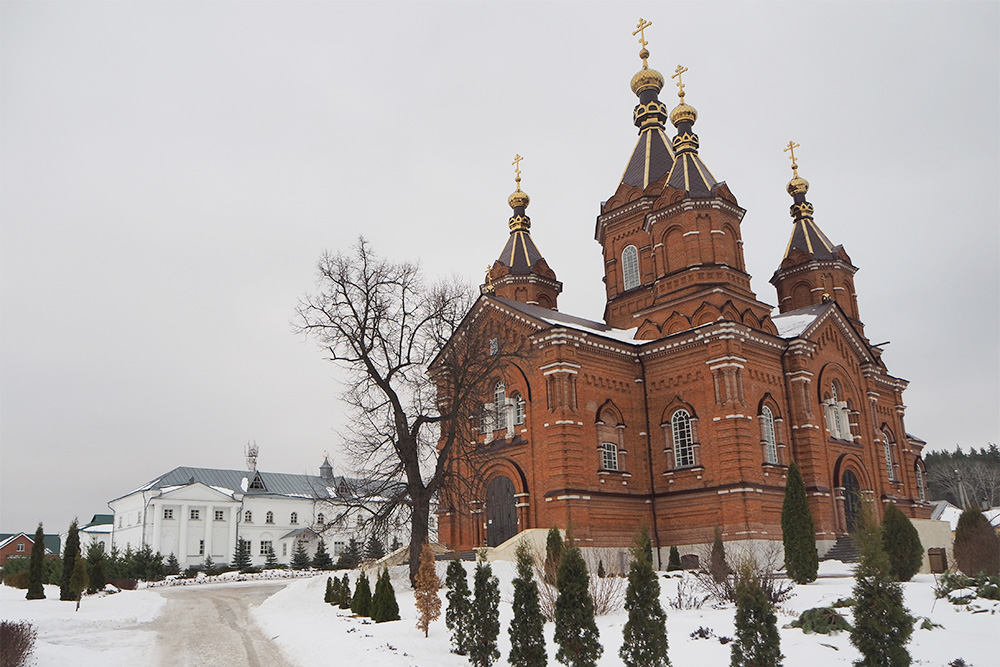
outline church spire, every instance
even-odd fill
[[[790,140],[784,151],[789,153],[789,158],[792,162],[793,178],[789,181],[786,190],[793,199],[793,203],[790,208],[790,214],[793,219],[793,230],[785,252],[784,259],[796,251],[805,252],[819,259],[833,259],[836,255],[836,248],[819,228],[813,218],[814,206],[805,199],[810,183],[798,175],[798,167],[794,152],[800,145]]]
[[[508,203],[512,210],[508,223],[510,234],[507,242],[493,266],[487,272],[486,281],[481,289],[483,293],[491,293],[497,296],[555,309],[557,296],[563,287],[556,279],[555,274],[549,267],[532,239],[530,232],[531,222],[526,210],[531,198],[521,189],[521,176],[520,163],[524,158],[517,154],[511,164],[515,167],[515,191],[508,197]]]
[[[639,130],[639,138],[623,174],[621,182],[630,186],[643,188],[660,179],[670,170],[674,159],[674,152],[670,141],[664,131],[668,115],[666,107],[657,97],[664,84],[663,74],[648,66],[649,53],[643,31],[651,26],[653,22],[640,19],[632,36],[639,35],[640,48],[639,55],[642,61],[642,68],[632,77],[630,85],[639,102],[633,110],[633,122]]]
[[[703,198],[712,196],[714,188],[718,183],[698,154],[699,144],[698,136],[693,131],[693,126],[697,118],[697,111],[685,102],[685,93],[681,75],[689,70],[679,64],[671,78],[677,79],[679,104],[670,112],[670,121],[678,131],[672,142],[675,155],[675,160],[667,180],[668,185],[677,189],[686,191],[690,197]]]

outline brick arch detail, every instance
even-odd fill
[[[531,527],[530,496],[526,476],[518,464],[509,458],[504,457],[491,460],[479,475],[474,497],[481,499],[481,507],[485,508],[486,492],[491,482],[499,476],[504,476],[511,480],[514,486],[517,522],[517,533]],[[481,523],[477,521],[477,542],[485,544],[485,529],[479,534]]]
[[[874,489],[872,480],[863,462],[860,457],[853,453],[845,453],[840,455],[834,465],[833,474],[834,486],[838,488],[842,486],[842,476],[845,470],[850,469],[857,477],[862,490],[872,491]]]
[[[608,399],[599,407],[596,413],[595,421],[610,426],[625,425],[622,412],[617,406],[612,399]],[[607,419],[602,419],[602,415],[607,414],[609,414],[615,418],[615,422],[613,424],[607,421]]]
[[[517,370],[524,388],[523,394],[526,400],[530,402],[532,399],[532,392],[530,383],[527,375],[520,365],[512,361],[511,365]],[[510,389],[516,391],[520,391],[520,387],[511,387]]]
[[[666,407],[665,407],[661,416],[661,425],[669,425],[674,413],[681,408],[686,409],[692,419],[697,419],[698,415],[693,406],[676,395]]]
[[[862,394],[845,368],[833,361],[823,366],[819,374],[819,381],[816,386],[817,398],[820,403],[829,398],[828,388],[833,380],[837,380],[846,395],[838,398],[848,402],[848,406],[854,410],[860,409],[862,405],[860,399]]]
[[[770,408],[775,419],[782,419],[783,417],[780,410],[780,404],[774,398],[770,392],[766,392],[759,401],[757,407],[757,415],[761,414],[764,407],[766,406]]]

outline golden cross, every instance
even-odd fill
[[[791,140],[790,140],[787,147],[782,151],[791,153],[789,157],[792,161],[792,165],[793,171],[797,170],[797,165],[796,160],[794,154],[794,149],[800,147],[800,145]]]
[[[653,22],[640,18],[635,31],[632,33],[633,35],[640,34],[640,43],[642,48],[644,48],[648,45],[644,37],[644,29],[651,26]]]
[[[493,292],[494,288],[492,282],[491,271],[492,267],[487,265],[485,275],[485,286],[487,292]]]
[[[524,158],[518,154],[516,154],[514,159],[511,164],[515,167],[516,178],[515,179],[518,184],[518,190],[519,188],[519,183],[521,179],[520,174],[519,162],[523,160]]]
[[[683,90],[685,86],[682,82],[681,75],[689,69],[678,64],[674,74],[670,78],[677,78],[678,94],[679,98],[683,98],[685,94]]]

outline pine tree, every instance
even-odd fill
[[[468,653],[470,662],[474,667],[489,667],[501,656],[496,644],[500,631],[499,614],[499,581],[493,574],[491,566],[487,563],[480,561],[476,567],[474,576],[473,597],[470,616]]]
[[[371,617],[377,623],[399,620],[399,609],[393,586],[392,585],[388,571],[384,568],[377,581],[375,591],[372,602],[372,612]]]
[[[76,610],[79,610],[81,597],[88,585],[87,563],[78,549],[77,557],[74,560],[73,572],[70,579],[69,588],[71,599],[77,601]]]
[[[589,576],[580,549],[570,542],[563,551],[557,578],[558,595],[555,607],[555,641],[559,648],[556,657],[558,661],[570,667],[594,667],[603,652],[595,619],[594,603],[589,593]]]
[[[76,599],[72,592],[71,585],[71,580],[75,567],[76,560],[80,554],[80,544],[77,518],[74,518],[70,525],[66,543],[63,552],[63,573],[60,591],[60,600],[65,601],[71,601]]]
[[[564,549],[564,542],[561,534],[556,527],[551,527],[547,533],[546,546],[546,554],[543,568],[545,584],[555,585],[557,580]]]
[[[850,634],[850,641],[861,654],[863,658],[854,662],[855,667],[908,667],[912,661],[906,647],[912,634],[914,619],[904,606],[902,585],[891,578],[889,560],[882,546],[881,531],[874,523],[870,507],[863,506],[854,539],[860,548],[860,561],[855,570],[855,585],[853,589],[854,606],[854,624]]]
[[[370,536],[365,548],[364,557],[368,560],[377,560],[383,558],[385,555],[385,550],[381,541],[379,541],[374,534]]]
[[[682,568],[678,547],[674,546],[670,547],[667,571],[674,571],[681,570]]]
[[[217,571],[215,562],[210,555],[206,555],[204,562],[204,573],[208,576],[215,575]],[[177,557],[174,557],[175,562]]]
[[[351,598],[350,583],[348,575],[346,572],[341,580],[341,596],[339,602],[339,608],[344,609],[349,609],[351,605]]]
[[[513,581],[513,618],[508,629],[511,645],[508,661],[513,667],[544,667],[547,663],[544,635],[544,626],[545,620],[540,607],[538,585],[534,578],[534,561],[529,547],[526,541],[521,541],[516,549],[517,575]]]
[[[249,568],[251,564],[251,555],[250,557],[248,542],[238,537],[232,565],[239,570],[243,570]]]
[[[103,544],[95,539],[89,543],[87,550],[86,558],[88,569],[88,582],[87,593],[92,594],[104,589],[106,582],[104,570],[105,556]]]
[[[451,632],[452,652],[461,655],[467,655],[471,603],[466,571],[462,562],[456,558],[449,563],[446,573],[445,586],[449,589],[446,595],[448,604],[445,615],[446,626]]]
[[[916,529],[908,517],[893,503],[887,507],[883,517],[882,533],[883,547],[888,557],[890,565],[890,573],[896,580],[904,582],[910,580],[920,569],[923,556],[923,548]]]
[[[326,581],[326,585],[324,598],[324,602],[330,604],[334,602],[335,595],[335,591],[333,582],[332,578],[328,576]]]
[[[773,604],[769,600],[762,586],[759,576],[750,562],[744,561],[736,575],[735,590],[736,598],[735,639],[731,648],[731,667],[781,667],[783,656],[780,651],[780,638]]]
[[[349,539],[348,544],[339,557],[336,566],[337,569],[354,569],[360,564],[361,558],[361,552],[360,545],[353,537]]]
[[[424,631],[426,638],[429,632],[429,624],[440,616],[440,600],[438,593],[440,582],[436,573],[435,559],[429,543],[425,542],[420,555],[419,567],[416,579],[415,596],[415,604],[418,613],[417,628]]]
[[[272,545],[268,545],[265,558],[265,569],[280,569],[282,566],[278,559]]]
[[[666,626],[666,614],[659,601],[660,586],[650,558],[651,545],[645,527],[636,538],[629,570],[629,583],[626,591],[625,606],[628,616],[623,635],[623,644],[618,654],[627,667],[665,667],[669,665]]]
[[[172,551],[167,558],[165,566],[165,574],[170,575],[178,575],[180,572],[180,565],[178,560]],[[206,557],[206,567],[210,559],[210,557]]]
[[[327,550],[324,538],[320,538],[319,541],[316,552],[311,562],[311,567],[318,570],[332,570],[334,566],[333,561]]]
[[[310,560],[304,541],[296,541],[291,560],[291,567],[295,570],[307,570],[310,566]]]
[[[32,550],[30,556],[28,582],[28,589],[26,595],[26,599],[30,600],[41,599],[45,599],[45,595],[43,586],[44,572],[44,554],[45,550],[44,541],[44,533],[41,521],[37,528],[33,541]]]
[[[797,583],[805,584],[816,580],[818,569],[818,556],[815,539],[814,526],[803,480],[797,464],[792,461],[788,469],[786,489],[783,504],[781,518],[786,570],[788,577]]]
[[[710,558],[709,571],[716,583],[722,582],[731,574],[732,570],[727,561],[725,550],[720,529],[717,526],[714,531],[714,536],[710,554]]]
[[[965,510],[961,515],[955,532],[954,553],[958,569],[971,578],[981,573],[996,576],[1000,567],[1000,542],[996,533],[989,521],[978,508],[973,507]]]
[[[355,615],[362,616],[369,616],[371,612],[371,604],[372,594],[368,577],[366,573],[361,572],[357,580],[354,594],[351,601],[350,609]]]

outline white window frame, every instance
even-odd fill
[[[884,455],[887,468],[887,477],[889,481],[893,482],[897,481],[895,471],[893,451],[893,444],[887,432],[883,432],[883,439]]]
[[[205,555],[205,541],[206,540],[203,539],[199,540],[199,550],[198,555],[202,555],[201,556]]]
[[[630,245],[623,248],[621,256],[622,264],[623,286],[623,291],[628,291],[640,286],[641,282],[639,267],[638,249],[634,245]]]
[[[321,526],[325,525],[325,516],[322,512],[317,514],[317,525]]]
[[[215,510],[214,513],[214,520],[218,521],[222,521],[225,520],[225,511],[223,510]]]
[[[919,461],[915,463],[915,474],[918,493],[918,497],[921,502],[926,502],[926,493],[924,485],[924,477],[923,470]]]
[[[763,406],[761,413],[761,419],[762,435],[764,442],[764,462],[770,464],[779,464],[778,451],[776,438],[775,423],[772,411],[768,406]]]
[[[189,520],[200,520],[200,509],[189,509]]]
[[[520,392],[514,392],[511,397],[514,405],[514,425],[523,425],[526,420],[526,403]]]
[[[494,430],[498,430],[505,427],[506,423],[506,408],[507,404],[506,395],[506,386],[503,380],[497,382],[494,388],[493,398],[494,422]]]
[[[162,516],[164,520],[173,520],[173,508],[163,508]]]
[[[25,546],[24,542],[18,542],[16,547],[16,551],[19,553],[23,553],[25,550]]]
[[[292,512],[290,516],[290,524],[294,525],[298,524],[298,513],[296,512]]]
[[[273,544],[271,540],[261,540],[260,545],[259,556],[268,556],[268,547],[273,548],[272,544]]]
[[[268,511],[266,514],[265,519],[265,523],[269,524],[273,524],[274,522],[274,515],[273,511]]]
[[[600,444],[601,462],[601,466],[602,470],[613,471],[619,471],[619,453],[617,444],[610,442],[604,442]]]
[[[247,509],[244,513],[244,523],[252,523],[252,511]]]
[[[674,412],[671,418],[671,430],[674,452],[674,468],[680,468],[694,467],[696,465],[693,432],[690,413],[682,408]]]

